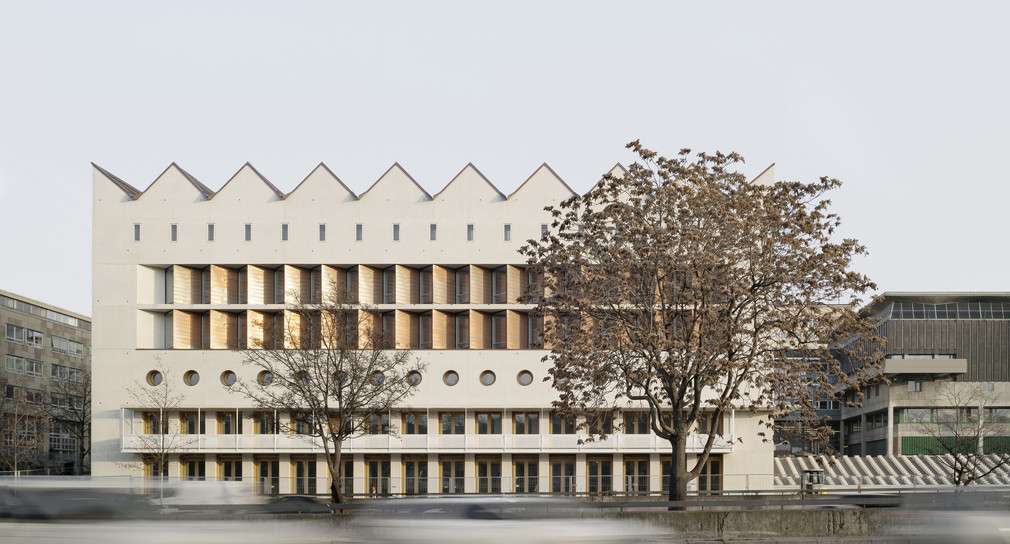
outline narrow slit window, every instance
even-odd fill
[[[215,238],[215,226],[213,223],[209,223],[211,224],[208,224],[207,237],[208,241],[213,242]]]
[[[246,225],[245,223],[244,235],[245,241],[251,241],[252,225],[248,223]]]
[[[509,224],[505,224],[504,227],[504,241],[506,242],[510,242],[511,240],[511,225]]]
[[[363,237],[363,225],[361,224],[356,224],[355,229],[355,240],[358,241],[362,241]]]
[[[468,224],[467,227],[467,241],[471,241],[471,243],[474,239],[474,224]]]
[[[398,224],[393,224],[393,228],[392,233],[393,241],[399,241],[400,239],[400,225]]]
[[[281,239],[282,241],[286,241],[288,240],[289,226],[287,223],[282,223],[281,228]]]
[[[178,240],[178,225],[176,224],[171,224],[170,227],[170,238],[172,242],[177,242]]]
[[[140,241],[141,237],[141,225],[139,224],[133,224],[134,241]]]
[[[325,241],[326,237],[326,225],[324,224],[319,224],[319,241]]]
[[[430,227],[430,240],[432,241],[436,241],[437,237],[437,224],[433,223],[431,223],[429,229]]]

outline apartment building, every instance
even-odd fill
[[[545,380],[548,368],[533,307],[517,301],[529,281],[519,249],[527,239],[538,238],[551,220],[544,209],[576,194],[545,163],[507,196],[470,164],[432,196],[397,164],[358,196],[321,163],[290,194],[281,192],[247,163],[215,192],[173,163],[143,192],[98,166],[93,166],[93,285],[95,332],[94,474],[148,476],[167,472],[168,478],[242,479],[273,493],[323,493],[329,487],[321,446],[308,436],[282,431],[286,426],[263,423],[290,418],[291,414],[266,414],[233,389],[236,383],[262,379],[243,360],[242,351],[264,339],[263,324],[282,318],[295,301],[315,298],[322,287],[333,282],[346,287],[350,298],[367,307],[399,349],[408,349],[428,365],[412,396],[372,427],[377,431],[344,443],[346,487],[353,495],[480,492],[661,492],[668,483],[669,446],[650,433],[636,405],[614,415],[626,424],[605,441],[585,442],[585,423],[563,421],[550,411],[556,394]],[[707,426],[721,431],[704,476],[695,485],[702,489],[771,489],[773,444],[761,440],[758,416],[744,411]],[[144,417],[157,407],[139,405],[137,391],[171,385],[180,401],[157,424]],[[151,465],[148,447],[151,432],[183,435],[165,468]],[[689,443],[690,452],[699,452],[707,435],[698,434]]]
[[[80,415],[83,410],[89,410],[87,386],[90,367],[91,322],[89,318],[57,307],[0,289],[0,322],[4,326],[3,351],[5,364],[0,371],[0,382],[4,390],[0,405],[0,419],[3,423],[0,471],[14,471],[14,457],[18,458],[17,471],[42,474],[79,472],[87,461],[84,456],[90,440],[84,419]]]
[[[839,412],[841,440],[846,455],[912,455],[938,452],[936,434],[929,432],[930,425],[978,417],[971,412],[980,409],[1010,430],[1010,292],[885,292],[880,298],[864,311],[881,319],[878,332],[886,341],[881,371],[889,383],[881,381],[863,389],[862,407],[854,408],[841,404]],[[1010,443],[1010,437],[997,434],[985,436],[979,445],[982,453],[1005,451]],[[955,401],[959,398],[975,398],[968,405]],[[846,394],[851,401],[855,395],[851,391]]]

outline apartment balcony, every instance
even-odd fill
[[[343,453],[534,453],[538,452],[553,453],[668,453],[669,443],[651,434],[613,434],[605,440],[586,442],[588,436],[575,434],[565,435],[544,434],[528,435],[501,434],[485,435],[470,434],[450,435],[434,434],[397,436],[379,434],[359,436],[346,441],[343,446]],[[323,453],[320,439],[304,435],[292,434],[196,434],[166,435],[163,442],[160,435],[136,434],[123,434],[122,439],[122,453],[142,453],[163,449],[172,453],[265,453],[276,452],[299,453]],[[716,437],[712,453],[729,453],[733,451],[734,438],[731,434]],[[695,434],[688,438],[687,453],[697,453],[702,451],[708,435]]]

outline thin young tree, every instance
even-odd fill
[[[998,398],[994,392],[988,391],[983,383],[971,382],[942,382],[928,409],[922,411],[924,415],[916,426],[917,431],[927,439],[924,449],[928,454],[935,455],[938,463],[947,468],[952,485],[959,487],[967,486],[999,470],[1010,463],[1010,447],[1005,438],[1010,430],[1007,411],[998,409]]]
[[[0,424],[2,444],[0,458],[5,469],[18,476],[20,471],[40,466],[46,444],[45,433],[49,422],[40,392],[34,392],[18,386],[7,383],[4,387],[4,398],[0,408]]]
[[[396,432],[395,428],[375,429],[394,407],[413,394],[415,385],[419,384],[425,365],[404,349],[395,349],[393,337],[383,334],[378,315],[366,306],[349,302],[345,289],[331,285],[320,302],[297,302],[276,317],[273,323],[257,323],[257,328],[263,330],[263,337],[244,350],[245,364],[257,370],[259,378],[256,382],[240,381],[236,389],[261,408],[289,414],[288,431],[298,431],[319,441],[324,449],[330,483],[331,500],[337,505],[345,502],[342,454],[345,441],[370,431]]]
[[[693,466],[688,466],[688,439],[709,421],[720,421],[730,410],[754,412],[769,429],[775,416],[790,413],[812,424],[816,419],[813,393],[855,383],[863,374],[843,372],[836,354],[844,347],[832,342],[842,330],[852,346],[875,335],[874,327],[857,313],[859,297],[875,288],[867,277],[851,270],[853,257],[866,253],[864,247],[852,239],[833,240],[840,219],[829,211],[823,195],[841,184],[826,177],[815,183],[752,184],[733,167],[743,159],[735,154],[694,154],[685,149],[672,159],[660,156],[635,142],[628,145],[640,158],[625,175],[607,175],[588,193],[547,208],[554,220],[540,240],[529,240],[521,250],[528,258],[529,269],[543,279],[524,295],[544,321],[544,338],[552,365],[549,378],[560,397],[553,405],[566,418],[592,421],[595,415],[622,407],[647,408],[651,430],[670,444],[672,459],[669,501],[685,500],[688,482],[701,474],[718,436],[716,430],[705,433]],[[870,364],[879,350],[851,350],[851,357]],[[589,426],[590,438],[606,437],[601,426]],[[828,386],[829,373],[838,381]]]
[[[186,396],[179,392],[167,369],[163,367],[160,360],[156,358],[156,369],[149,374],[145,382],[137,381],[126,390],[136,406],[142,409],[140,423],[142,427],[136,435],[143,462],[150,477],[158,480],[160,496],[164,497],[164,482],[168,475],[168,468],[171,457],[187,446],[178,425],[170,424],[171,416],[176,415]]]
[[[75,474],[80,475],[84,474],[85,461],[91,450],[91,373],[83,369],[66,369],[67,372],[54,373],[50,388],[50,401],[48,415],[52,425],[61,427],[63,431],[73,437],[75,442]]]

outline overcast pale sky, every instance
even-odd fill
[[[396,161],[433,194],[470,161],[507,194],[545,161],[578,192],[586,190],[615,163],[634,160],[623,145],[636,138],[670,156],[680,149],[737,151],[748,159],[742,170],[751,178],[774,161],[777,179],[810,181],[827,174],[845,182],[831,197],[844,222],[843,235],[860,238],[871,254],[857,263],[884,291],[1010,290],[1007,211],[1010,189],[1003,163],[1010,144],[1009,2],[512,2],[495,4],[467,2],[0,2],[0,288],[91,315],[91,161],[143,190],[173,161],[216,191],[248,160],[282,191],[290,191],[321,161],[359,195]]]

